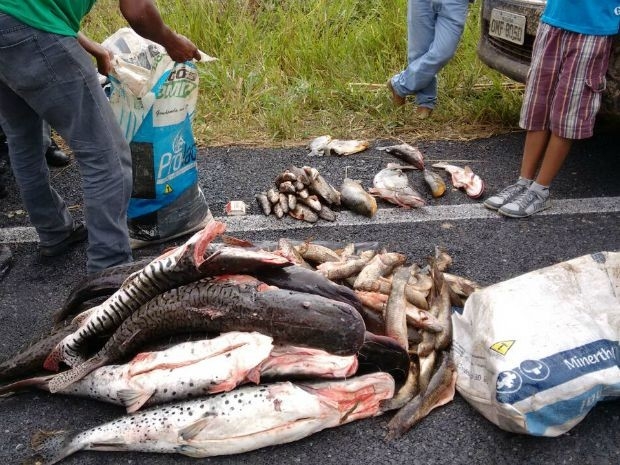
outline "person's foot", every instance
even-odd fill
[[[432,109],[428,107],[420,106],[415,109],[416,118],[422,120],[427,119],[432,115],[433,109]]]
[[[50,145],[47,150],[45,154],[46,161],[49,166],[58,167],[62,167],[68,165],[70,162],[70,158],[65,152],[61,150],[52,138]]]
[[[392,101],[395,107],[396,106],[402,106],[406,104],[406,98],[401,96],[397,94],[392,84],[391,79],[389,79],[386,84],[387,87],[390,92]]]
[[[498,211],[502,215],[514,218],[525,218],[551,207],[551,202],[548,196],[545,197],[534,190],[530,188],[512,201],[502,206]]]
[[[83,224],[79,223],[74,228],[70,235],[59,243],[52,245],[39,245],[39,252],[41,256],[48,257],[52,257],[61,255],[67,252],[76,244],[83,242],[87,239],[87,230]]]
[[[485,200],[483,203],[484,206],[492,210],[497,210],[517,197],[522,194],[528,189],[529,185],[528,183],[518,182],[505,188],[501,191]]]

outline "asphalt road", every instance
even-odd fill
[[[387,249],[407,254],[410,262],[423,263],[437,245],[444,246],[454,259],[453,272],[487,285],[536,269],[596,251],[620,251],[620,162],[617,133],[607,133],[576,145],[552,188],[554,208],[525,220],[506,219],[484,209],[479,201],[468,199],[462,191],[451,190],[441,199],[428,198],[429,207],[407,212],[381,202],[379,215],[369,220],[342,212],[336,224],[322,222],[312,226],[290,219],[263,218],[253,200],[254,194],[271,186],[275,176],[290,164],[315,166],[326,179],[339,187],[347,168],[348,177],[359,179],[369,188],[375,173],[394,158],[374,149],[345,158],[327,157],[309,158],[305,147],[277,150],[234,148],[206,148],[199,156],[200,182],[215,217],[220,217],[228,200],[243,200],[249,205],[248,217],[229,220],[230,234],[252,240],[290,238],[343,241],[380,241]],[[285,463],[357,465],[361,463],[412,464],[620,464],[620,402],[599,403],[580,424],[558,438],[540,438],[504,432],[482,417],[458,394],[453,402],[435,411],[401,439],[386,443],[383,439],[384,428],[391,415],[356,422],[316,434],[301,441],[234,456],[201,459],[199,463],[220,464],[262,464]],[[36,257],[36,243],[28,241],[30,232],[13,228],[30,226],[15,193],[0,202],[0,242],[9,242],[14,255],[14,266],[0,284],[0,360],[12,355],[23,345],[45,333],[51,327],[50,318],[85,272],[84,246],[64,257],[43,262]],[[93,401],[32,392],[0,400],[0,457],[6,463],[22,463],[30,454],[29,441],[36,430],[83,430],[119,416],[122,409]],[[524,134],[519,133],[466,142],[430,141],[419,144],[428,162],[446,160],[458,165],[468,164],[485,180],[488,194],[513,182],[518,171]],[[195,464],[198,460],[174,455],[96,452],[79,452],[62,463],[69,464]],[[67,168],[53,171],[53,182],[79,219],[82,215],[78,173],[74,164]],[[170,243],[137,250],[135,258],[156,254]],[[428,192],[419,173],[409,174],[412,184],[421,192]],[[374,147],[387,141],[375,141]]]

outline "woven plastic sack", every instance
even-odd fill
[[[109,77],[111,84],[109,94],[110,103],[131,147],[133,175],[133,189],[128,211],[128,221],[131,244],[134,248],[171,239],[200,229],[212,218],[209,208],[199,184],[196,160],[197,150],[192,130],[192,121],[198,96],[199,76],[194,62],[174,63],[163,47],[140,36],[129,28],[122,28],[103,42],[103,46],[114,52],[113,69]],[[213,61],[211,57],[203,54],[204,61]]]
[[[454,334],[453,354],[457,368],[457,389],[464,398],[488,419],[504,430],[539,436],[557,436],[568,431],[583,419],[598,401],[620,398],[620,252],[602,252],[584,256],[525,274],[473,293],[467,300],[462,313],[453,315]]]

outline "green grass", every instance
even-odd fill
[[[406,63],[406,0],[161,0],[157,3],[165,21],[178,32],[187,36],[205,52],[218,58],[216,62],[200,65],[200,95],[193,131],[200,145],[239,144],[282,145],[300,144],[315,136],[327,134],[340,138],[398,138],[409,141],[421,138],[466,138],[516,129],[522,93],[505,78],[483,65],[476,56],[476,46],[479,34],[479,2],[472,4],[464,35],[456,55],[439,76],[439,105],[431,121],[415,122],[411,104],[397,110],[392,106],[384,86],[388,77],[402,69]],[[100,42],[126,24],[118,10],[118,1],[100,0],[83,25],[84,32]]]

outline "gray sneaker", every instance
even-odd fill
[[[490,197],[483,202],[484,206],[488,208],[493,210],[497,210],[504,205],[516,198],[523,193],[528,189],[528,185],[520,183],[516,183],[507,187],[498,193]]]
[[[551,206],[551,202],[549,197],[543,197],[532,189],[528,189],[521,195],[519,197],[499,208],[498,212],[506,216],[514,218],[523,218],[528,217],[538,212],[545,210]]]

